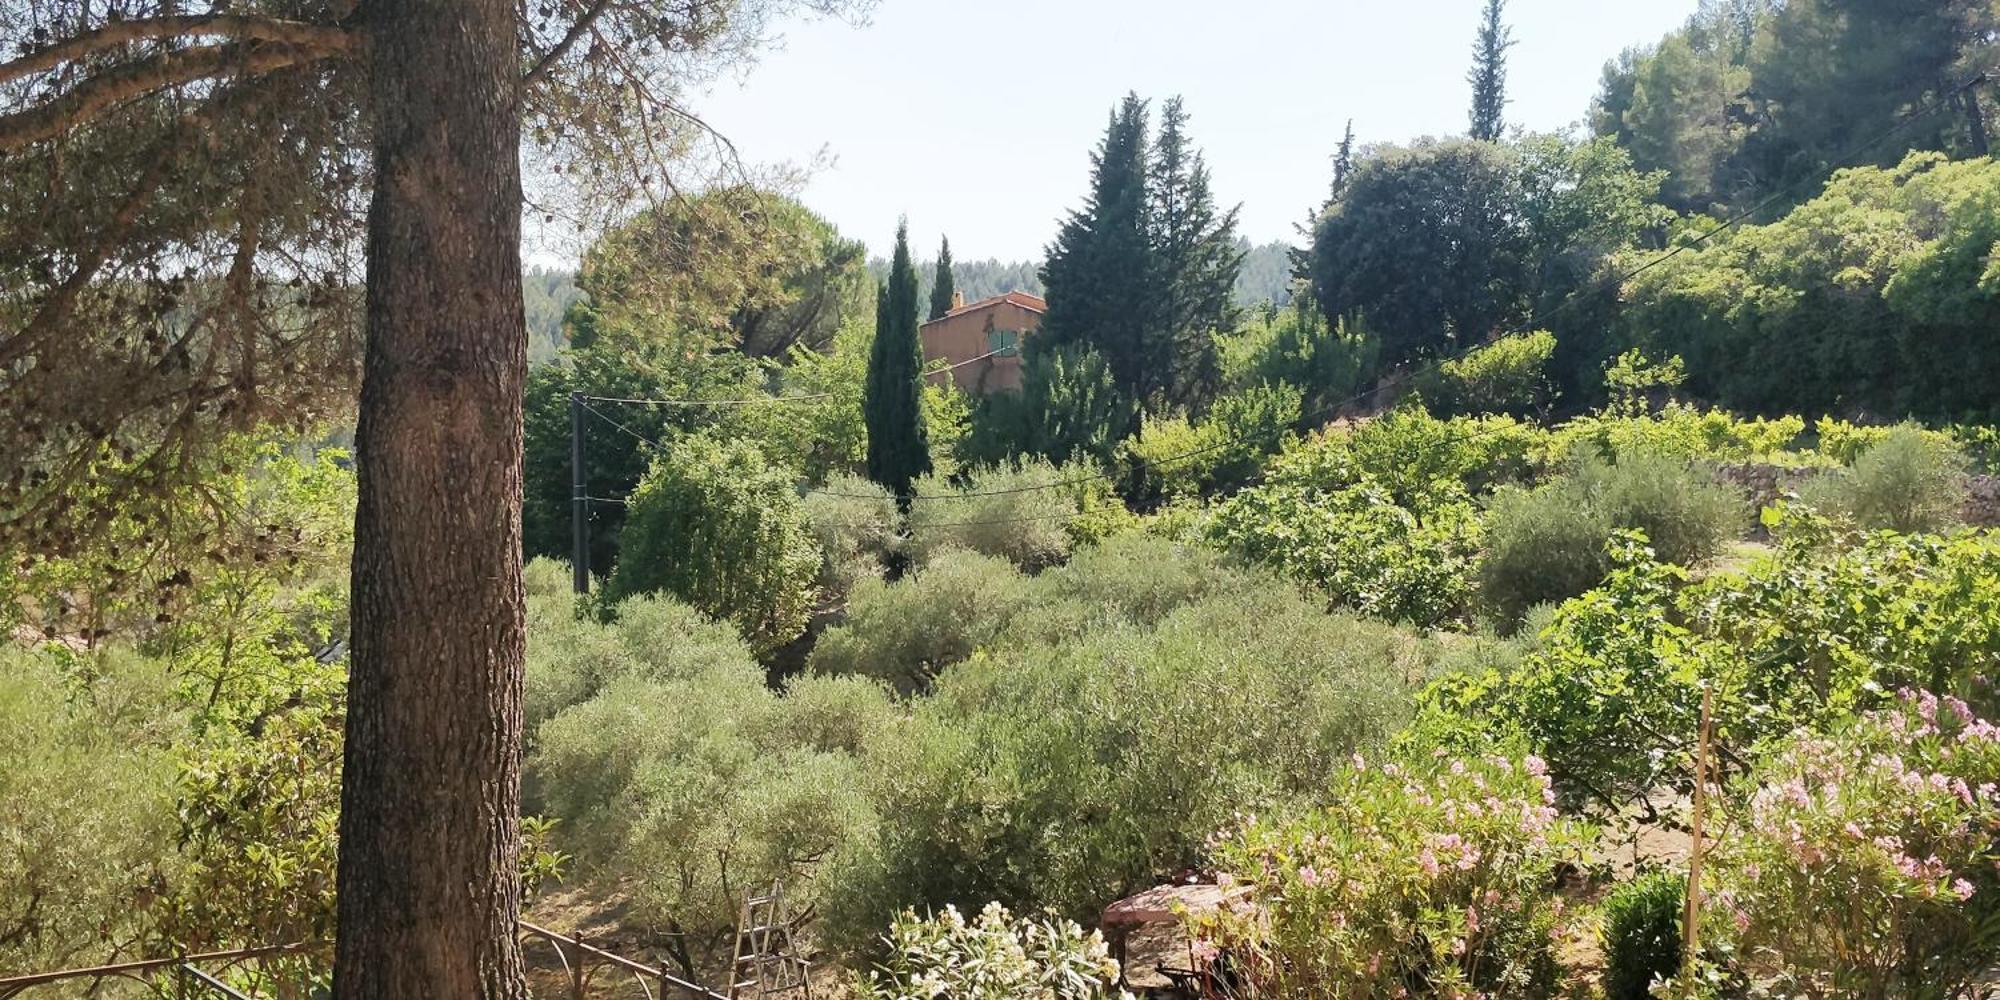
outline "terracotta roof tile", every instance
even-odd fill
[[[938,319],[929,321],[922,325],[927,325],[1007,303],[1039,313],[1046,313],[1048,303],[1042,298],[1023,291],[1011,291],[1004,294],[980,300],[949,311]]]

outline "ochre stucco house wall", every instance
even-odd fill
[[[973,394],[1020,390],[1022,383],[1020,341],[1037,330],[1047,307],[1043,298],[1017,291],[956,307],[938,319],[923,324],[919,330],[925,362],[940,361],[957,366],[948,375],[960,389]],[[947,372],[930,376],[939,383],[947,377]]]

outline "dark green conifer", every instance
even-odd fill
[[[939,256],[936,265],[927,320],[935,320],[944,316],[953,306],[955,290],[952,268],[953,264],[948,238],[942,240]]]
[[[1154,324],[1147,345],[1157,388],[1169,403],[1198,410],[1212,395],[1220,383],[1220,358],[1215,334],[1233,329],[1238,319],[1233,292],[1244,255],[1236,236],[1237,208],[1218,212],[1203,158],[1187,139],[1187,115],[1179,96],[1164,103],[1150,186],[1156,290]]]
[[[1151,245],[1152,230],[1148,195],[1149,153],[1147,103],[1129,93],[1110,117],[1104,137],[1092,157],[1091,187],[1084,206],[1069,216],[1051,247],[1042,274],[1049,306],[1036,340],[1048,347],[1075,345],[1092,348],[1103,356],[1119,389],[1132,398],[1143,398],[1159,387],[1162,375],[1148,341],[1155,309],[1156,272]]]
[[[1492,142],[1500,139],[1504,131],[1505,79],[1506,50],[1513,45],[1509,28],[1501,21],[1505,0],[1486,0],[1481,26],[1474,47],[1474,63],[1467,78],[1473,89],[1469,136],[1476,140]]]
[[[906,222],[899,225],[891,272],[886,283],[878,287],[876,336],[871,351],[864,389],[863,409],[868,438],[867,474],[907,504],[913,479],[930,472],[929,446],[921,409],[922,350],[917,329],[917,277],[910,259]]]

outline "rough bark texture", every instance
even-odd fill
[[[367,7],[377,172],[369,223],[366,355],[357,439],[359,487],[352,597],[352,652],[340,840],[335,993],[343,998],[526,997],[514,927],[518,904],[519,695],[524,637],[520,539],[522,394],[525,352],[520,274],[519,70],[512,0],[382,0]]]

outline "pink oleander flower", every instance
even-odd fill
[[[1962,877],[1955,880],[1951,886],[1952,893],[1961,901],[1969,900],[1976,890],[1972,883]]]

